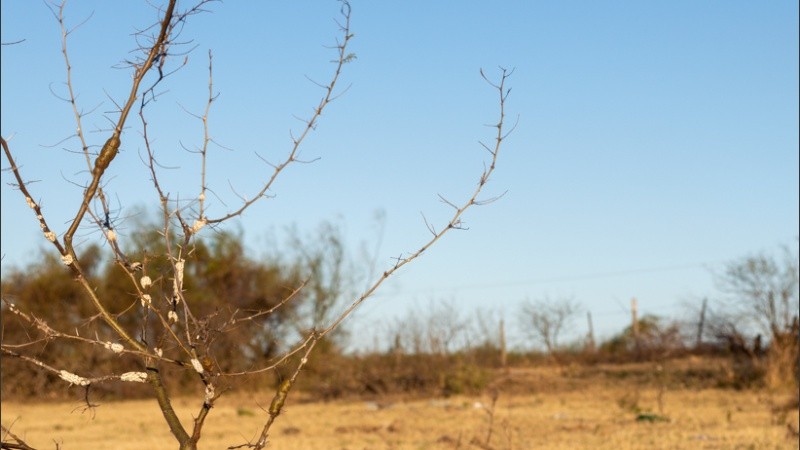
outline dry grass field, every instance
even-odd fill
[[[487,396],[438,399],[314,402],[299,395],[291,399],[272,431],[269,448],[282,449],[664,449],[798,449],[797,439],[788,428],[798,429],[798,410],[792,409],[777,413],[770,408],[787,400],[761,391],[677,387],[599,377],[563,377],[551,369],[524,369],[513,372],[516,382],[500,387],[490,439],[487,445],[491,399]],[[82,410],[79,401],[64,403],[15,402],[3,400],[2,423],[37,449],[55,448],[54,440],[64,450],[91,449],[177,449],[154,401],[106,402],[92,412]],[[259,395],[232,394],[222,398],[208,419],[200,449],[222,449],[254,439],[264,421],[271,394],[266,392]],[[187,423],[198,408],[187,399],[178,399],[174,405]]]

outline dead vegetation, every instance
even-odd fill
[[[724,376],[726,359],[691,357],[668,362],[660,372],[654,363],[633,363],[574,368],[566,375],[556,366],[518,368],[493,373],[493,382],[484,394],[421,398],[402,395],[385,396],[377,400],[350,399],[321,402],[308,392],[299,392],[294,401],[287,402],[282,422],[275,425],[273,449],[329,448],[334,449],[543,449],[589,448],[610,449],[669,448],[682,449],[709,448],[796,448],[797,410],[796,400],[771,394],[768,390],[740,390],[714,387],[707,379],[681,382],[683,375],[700,372]],[[3,424],[37,448],[52,448],[52,437],[68,448],[101,448],[112,444],[121,449],[147,448],[173,449],[168,429],[159,423],[158,408],[154,401],[135,400],[102,404],[95,415],[74,411],[77,402],[36,403],[2,402]],[[210,422],[205,434],[207,448],[223,448],[245,428],[262,420],[268,406],[253,400],[259,396],[236,393],[223,397],[215,406],[219,421]],[[189,398],[177,398],[175,408],[182,420],[191,420],[192,410]]]

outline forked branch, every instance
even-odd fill
[[[177,0],[170,0],[160,23],[160,31],[145,60],[139,65],[134,67],[133,80],[128,98],[121,110],[111,137],[106,141],[94,163],[92,171],[92,178],[85,192],[80,206],[76,215],[64,236],[64,246],[67,254],[73,258],[75,264],[77,264],[77,258],[73,246],[73,237],[79,226],[96,192],[103,175],[117,154],[121,144],[121,134],[130,111],[138,95],[139,87],[147,72],[151,69],[156,58],[165,55],[164,47],[169,39],[168,32],[173,16]]]
[[[499,118],[497,124],[492,126],[497,129],[494,146],[488,147],[491,157],[488,167],[485,167],[479,178],[477,185],[469,199],[459,206],[448,201],[445,202],[455,210],[446,227],[437,232],[426,222],[426,226],[433,236],[416,251],[404,258],[398,258],[396,264],[390,269],[386,271],[339,315],[334,321],[321,331],[313,330],[305,340],[290,353],[296,353],[305,348],[305,352],[289,378],[279,385],[274,396],[269,412],[269,416],[256,443],[246,446],[260,450],[266,445],[270,428],[280,413],[284,403],[297,377],[306,364],[316,343],[321,339],[341,325],[365,300],[372,296],[382,284],[402,267],[416,259],[452,229],[462,229],[461,218],[466,211],[475,205],[485,204],[488,202],[477,200],[494,171],[502,143],[514,127],[509,130],[505,130],[505,106],[510,90],[506,88],[506,82],[513,72],[501,67],[501,75],[499,83],[494,83],[487,78],[481,69],[481,76],[499,93]]]

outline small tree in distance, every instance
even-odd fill
[[[797,254],[791,251],[789,247],[784,247],[780,258],[764,252],[744,257],[730,262],[716,280],[720,288],[727,296],[723,303],[725,307],[716,327],[718,336],[728,341],[729,346],[738,348],[756,357],[767,343],[762,341],[768,340],[766,379],[767,384],[773,387],[796,389],[800,380],[800,327],[798,323],[800,267]],[[750,332],[758,333],[751,348],[744,338]]]
[[[461,203],[440,198],[453,212],[446,224],[439,227],[425,221],[431,237],[397,258],[344,307],[333,313],[327,297],[306,290],[319,289],[324,270],[310,270],[278,299],[257,307],[231,304],[225,291],[205,299],[201,308],[197,299],[208,294],[193,289],[194,274],[210,273],[203,264],[207,259],[199,239],[211,228],[219,228],[264,199],[286,167],[298,162],[298,152],[306,137],[314,130],[325,108],[341,94],[337,88],[343,68],[356,58],[347,48],[353,36],[350,28],[351,6],[345,1],[341,5],[340,36],[333,47],[335,67],[328,83],[319,84],[324,94],[300,129],[293,133],[285,155],[278,161],[269,163],[272,169],[257,190],[245,196],[225,213],[213,215],[209,206],[212,187],[207,184],[207,157],[209,149],[209,111],[215,99],[212,81],[212,59],[209,51],[209,88],[205,111],[199,115],[204,125],[204,141],[196,154],[200,162],[199,189],[190,195],[177,196],[163,188],[164,171],[158,161],[159,149],[149,136],[150,129],[170,125],[148,122],[148,113],[167,82],[186,61],[178,36],[185,22],[208,6],[209,1],[201,0],[188,9],[179,9],[175,0],[158,7],[158,22],[135,34],[139,47],[125,64],[133,76],[130,88],[118,105],[104,144],[95,153],[82,124],[84,115],[73,92],[67,46],[70,30],[64,25],[64,3],[51,8],[62,29],[62,47],[67,69],[68,101],[72,106],[77,128],[77,153],[85,165],[87,178],[73,181],[84,189],[74,216],[63,230],[53,225],[17,162],[7,139],[0,139],[15,185],[33,212],[32,226],[38,226],[77,285],[76,296],[65,301],[78,303],[86,314],[73,318],[76,328],[57,328],[31,313],[25,305],[3,291],[4,319],[9,316],[28,324],[35,334],[13,343],[2,336],[2,356],[25,362],[58,382],[83,387],[88,408],[92,386],[113,383],[141,383],[147,385],[180,449],[196,449],[215,402],[240,377],[267,376],[280,368],[286,376],[279,382],[255,439],[235,447],[265,448],[271,427],[316,346],[332,333],[394,273],[417,258],[450,231],[464,229],[461,216],[473,206],[489,203],[497,198],[481,199],[481,193],[494,171],[502,143],[508,134],[504,107],[510,90],[505,84],[512,71],[502,70],[496,83],[481,75],[497,93],[499,115],[492,125],[492,143],[482,144],[489,155],[473,191]],[[149,177],[160,208],[160,223],[150,236],[160,236],[159,254],[151,248],[134,248],[111,226],[107,169],[114,164],[123,142],[135,140],[139,132],[145,165],[143,177]],[[228,353],[242,349],[234,345],[219,346],[220,336],[240,334],[241,328],[273,326],[271,319],[303,294],[317,299],[317,308],[310,311],[299,340],[271,348],[285,349],[258,365],[231,366],[225,362]],[[128,297],[106,296],[95,284],[85,255],[90,247],[76,241],[76,232],[89,228],[100,232],[92,236],[109,246],[121,281],[127,285]],[[192,423],[183,423],[173,409],[167,379],[190,374],[200,393]],[[98,375],[78,351],[68,361],[38,349],[40,343],[67,341],[78,347],[100,351],[105,358],[119,360],[118,370]],[[3,433],[20,449],[28,446],[4,426]],[[239,250],[223,242],[234,253]],[[314,254],[307,255],[313,264]]]
[[[576,318],[581,311],[580,305],[571,297],[552,299],[547,297],[534,301],[527,301],[521,305],[520,318],[522,329],[526,331],[529,337],[543,345],[551,356],[555,356],[560,347],[559,338],[565,327]]]
[[[727,303],[730,307],[731,315],[737,322],[752,326],[766,336],[773,338],[789,330],[798,313],[798,264],[797,255],[792,253],[788,248],[784,248],[782,258],[763,253],[752,255],[730,262],[722,273],[717,276],[717,282],[721,290],[728,295]]]

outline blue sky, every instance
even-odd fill
[[[450,211],[437,200],[438,193],[457,203],[471,194],[486,155],[477,142],[493,138],[487,124],[497,120],[496,93],[480,79],[478,68],[495,75],[497,65],[515,69],[507,111],[520,122],[504,148],[486,196],[508,193],[498,202],[468,212],[469,231],[453,233],[395,279],[360,311],[353,326],[365,333],[377,332],[385,320],[431,301],[449,300],[466,310],[493,309],[513,320],[521,300],[571,295],[594,314],[597,334],[607,336],[625,326],[630,298],[637,297],[642,312],[682,318],[689,303],[717,295],[711,274],[732,259],[785,244],[798,245],[798,2],[645,2],[623,1],[382,2],[352,1],[352,50],[358,59],[345,67],[341,85],[352,87],[328,109],[301,154],[315,163],[291,167],[272,191],[276,197],[255,207],[238,223],[258,255],[273,232],[291,224],[310,232],[325,220],[341,223],[355,255],[361,242],[376,243],[376,210],[387,216],[377,261],[388,266],[392,256],[415,249],[429,236],[419,213],[435,224],[443,225]],[[321,93],[305,77],[324,82],[333,68],[329,45],[336,36],[337,2],[230,2],[209,4],[210,13],[191,17],[182,35],[195,46],[186,67],[165,82],[167,90],[149,113],[162,164],[178,168],[163,174],[169,191],[186,197],[197,195],[199,161],[180,148],[200,143],[202,126],[181,108],[201,113],[207,94],[207,50],[214,53],[214,90],[221,94],[210,114],[211,135],[231,151],[215,148],[209,160],[211,186],[229,206],[235,202],[229,183],[242,193],[253,192],[269,170],[253,153],[275,160],[289,150],[289,130],[318,103]],[[75,138],[49,149],[75,131],[70,105],[56,99],[51,92],[64,93],[65,72],[57,23],[42,2],[2,1],[2,42],[26,41],[2,48],[2,130],[23,169],[49,220],[62,233],[74,210],[86,177],[80,156],[62,150],[78,148]],[[109,128],[104,115],[127,93],[130,71],[112,68],[135,46],[131,32],[152,22],[155,14],[145,2],[70,2],[66,7],[67,24],[76,25],[94,12],[90,20],[69,37],[75,89],[89,130]],[[7,186],[11,174],[2,172],[2,269],[25,263],[45,242],[21,196]],[[138,122],[132,117],[108,189],[125,213],[157,203],[139,154]],[[108,134],[97,132],[87,135],[93,144],[102,145]],[[227,209],[217,200],[211,213]],[[574,331],[586,332],[582,320]]]

